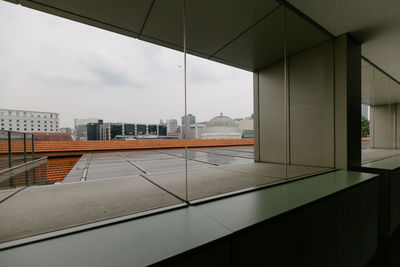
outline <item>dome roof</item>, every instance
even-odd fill
[[[215,117],[208,122],[206,126],[207,128],[211,127],[226,126],[232,126],[237,127],[237,123],[231,119],[229,117],[225,116],[221,113],[221,115]]]

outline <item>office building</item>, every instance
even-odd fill
[[[196,123],[196,117],[194,115],[190,114],[187,115],[188,124],[191,125]],[[185,125],[185,116],[182,116],[181,119],[182,124],[180,125]]]
[[[176,119],[168,119],[167,121],[166,119],[167,132],[168,134],[173,133],[177,133],[178,131],[178,123]]]
[[[24,110],[0,109],[0,130],[5,130],[23,132],[59,132],[59,113],[49,112],[34,111]]]

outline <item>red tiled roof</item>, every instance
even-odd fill
[[[79,159],[81,157],[77,156],[79,157],[71,157],[53,158],[49,158],[48,161],[48,182],[50,183],[54,183],[63,181],[63,180]]]
[[[179,139],[181,140],[134,140],[124,141],[120,140],[116,141],[35,141],[34,145],[35,153],[41,156],[56,156],[69,155],[73,154],[77,155],[88,152],[105,151],[132,150],[151,149],[174,148],[181,148],[185,147],[185,140]],[[187,140],[188,147],[202,147],[225,146],[253,145],[255,140],[251,139],[197,139],[195,140]],[[22,141],[12,141],[12,151],[15,152],[22,153],[24,149]],[[8,154],[8,145],[7,141],[0,141],[0,154]]]

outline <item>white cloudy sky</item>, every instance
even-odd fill
[[[20,6],[0,1],[0,108],[21,109],[58,112],[60,116],[60,127],[73,127],[73,118],[84,118],[95,117],[110,121],[154,123],[162,119],[175,118],[179,120],[184,113],[183,78],[183,54],[176,51],[53,16]],[[196,115],[198,121],[207,121],[221,112],[233,118],[250,116],[253,112],[252,97],[252,73],[189,55],[187,63],[188,78],[188,112]]]

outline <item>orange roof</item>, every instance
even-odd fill
[[[49,158],[48,161],[48,182],[50,183],[54,183],[63,181],[63,180],[79,159],[81,157],[64,157],[60,158]]]
[[[103,141],[35,141],[34,146],[36,154],[43,155],[69,155],[73,152],[78,155],[86,152],[107,151],[129,150],[150,149],[175,148],[181,148],[185,147],[185,140],[180,139],[178,140],[133,140],[125,141],[121,140]],[[201,147],[224,146],[253,145],[255,141],[252,139],[197,139],[193,140],[187,140],[188,147]],[[12,141],[12,151],[22,153],[24,148],[22,141]],[[2,153],[6,154],[8,151],[8,145],[6,140],[0,143],[0,154]]]

